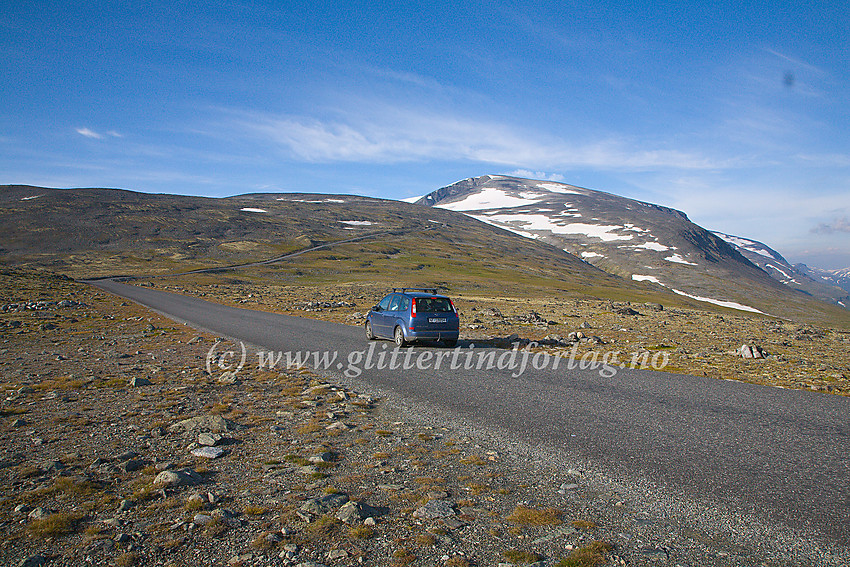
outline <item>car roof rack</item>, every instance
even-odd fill
[[[426,288],[393,288],[393,292],[398,293],[405,293],[409,291],[420,291],[433,294],[438,294],[438,287],[430,287]]]

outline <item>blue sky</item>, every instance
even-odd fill
[[[827,268],[850,267],[850,10],[846,2],[661,2],[633,3],[324,2],[41,2],[0,1],[0,182],[63,187],[117,187],[141,191],[216,196],[262,191],[354,193],[394,199],[420,195],[466,177],[497,173],[553,179],[678,208],[703,227],[761,240],[793,260]]]

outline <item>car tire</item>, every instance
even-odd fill
[[[400,326],[396,326],[394,332],[394,339],[395,343],[399,348],[403,347],[407,344],[405,340],[403,331]]]
[[[371,322],[367,320],[364,327],[367,340],[375,340],[376,338],[372,330]]]
[[[457,344],[458,340],[456,339],[452,339],[450,340],[445,340],[443,341],[444,345],[448,348],[454,348]]]

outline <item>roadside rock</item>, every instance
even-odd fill
[[[744,359],[762,359],[767,357],[768,353],[761,348],[760,346],[743,344],[738,350],[736,354],[740,356]]]
[[[456,514],[453,502],[449,500],[431,500],[426,504],[413,512],[413,517],[423,519],[430,519],[443,518],[453,516]]]
[[[199,434],[197,443],[204,446],[212,447],[215,446],[223,440],[223,436],[217,433],[207,433],[206,432]]]
[[[210,415],[202,416],[186,419],[178,422],[172,425],[168,428],[170,432],[181,432],[185,433],[200,430],[204,430],[216,433],[221,433],[234,430],[237,425],[219,415],[212,414]]]
[[[197,448],[191,451],[191,453],[193,456],[211,459],[215,459],[220,457],[224,455],[226,451],[219,447],[207,446]]]
[[[175,470],[167,470],[160,473],[154,479],[154,485],[162,488],[193,485],[203,482],[203,477],[191,468],[186,468]]]
[[[326,514],[344,505],[349,502],[349,496],[343,493],[338,493],[334,494],[330,494],[320,498],[310,499],[301,506],[300,510],[317,515]]]
[[[373,517],[378,515],[378,511],[365,503],[349,501],[338,510],[336,516],[339,520],[346,524],[359,522],[369,517]]]

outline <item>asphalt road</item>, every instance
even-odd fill
[[[451,349],[416,347],[405,369],[386,369],[390,361],[385,353],[384,369],[365,370],[365,357],[349,370],[348,357],[373,345],[372,366],[376,366],[380,352],[390,353],[394,344],[384,341],[369,344],[360,328],[308,319],[228,307],[194,298],[103,280],[92,284],[147,306],[178,321],[273,351],[338,352],[335,373],[364,371],[357,379],[394,392],[410,403],[428,403],[467,423],[504,432],[508,437],[580,458],[624,478],[641,478],[697,498],[711,500],[781,525],[810,528],[821,539],[846,546],[850,539],[850,398],[657,372],[620,369],[614,374],[593,370],[567,369],[567,361],[539,370],[529,368],[517,378],[518,368],[479,370],[462,368],[469,345],[461,342],[460,368],[451,369]],[[438,371],[432,358],[424,369],[417,369],[413,363],[424,353],[446,353]],[[490,350],[475,348],[472,361]],[[257,365],[256,353],[249,353],[247,364]],[[510,351],[496,350],[496,357]]]

